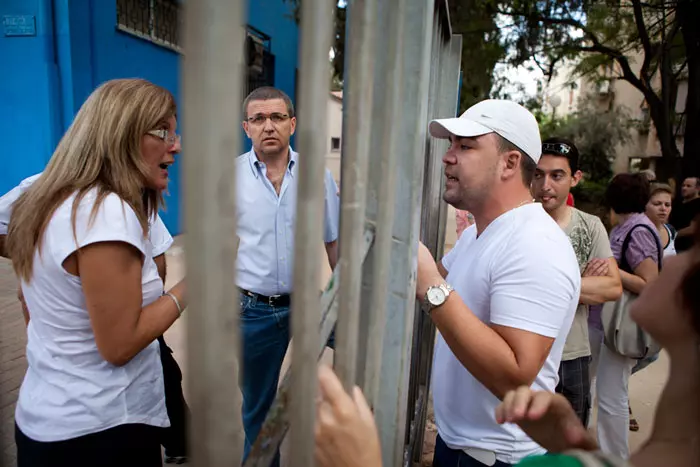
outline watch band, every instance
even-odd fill
[[[455,289],[449,284],[445,282],[430,287],[426,293],[421,307],[423,311],[429,314],[433,309],[445,303],[450,294]],[[445,298],[442,303],[435,305],[431,303],[428,297],[428,292],[434,288],[438,288],[442,290],[445,296]]]

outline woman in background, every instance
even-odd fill
[[[641,174],[617,174],[610,183],[605,194],[606,205],[610,207],[610,216],[613,227],[610,233],[610,239],[612,252],[619,265],[623,289],[638,296],[658,275],[662,251],[656,227],[644,213],[649,197],[649,181]],[[597,364],[592,364],[596,369],[596,397],[598,409],[597,429],[598,441],[603,451],[621,458],[627,458],[629,454],[628,440],[630,424],[630,411],[628,393],[628,382],[633,367],[638,361],[616,353],[599,341],[590,343],[594,346],[598,346],[600,350]]]
[[[465,230],[474,223],[474,217],[470,212],[462,210],[457,209],[455,210],[456,226],[457,238],[459,238],[463,232]]]
[[[676,254],[674,243],[676,235],[675,229],[668,223],[672,208],[673,191],[669,185],[663,184],[653,184],[650,193],[650,198],[646,206],[645,213],[655,225],[659,234],[664,254],[664,258]]]

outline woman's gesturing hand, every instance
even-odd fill
[[[594,450],[598,449],[595,441],[582,424],[568,401],[559,394],[542,391],[532,391],[528,386],[523,386],[514,391],[508,392],[496,410],[496,422],[501,423],[514,423],[518,425],[534,440],[550,452],[560,452],[571,449]]]

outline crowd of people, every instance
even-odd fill
[[[601,219],[574,208],[570,190],[581,181],[578,150],[572,141],[551,137],[535,151],[529,137],[539,139],[537,127],[526,111],[509,104],[481,102],[470,108],[460,118],[434,121],[429,128],[434,137],[449,138],[451,145],[444,158],[447,181],[444,199],[457,209],[458,242],[437,265],[423,247],[419,254],[417,300],[434,301],[425,285],[441,281],[434,271],[439,270],[445,292],[430,314],[441,335],[436,348],[432,388],[438,434],[433,466],[616,466],[697,465],[700,461],[700,301],[697,289],[700,278],[699,180],[694,176],[683,181],[682,198],[671,221],[673,188],[656,182],[654,173],[624,173],[613,177],[604,196],[612,227],[609,235]],[[350,398],[328,368],[319,373],[324,400],[319,409],[317,444],[321,466],[339,465],[324,459],[353,459],[343,452],[343,445],[370,447],[356,462],[341,462],[341,466],[382,466],[374,423],[357,388]],[[633,428],[628,393],[629,376],[657,360],[661,345],[668,350],[672,370],[659,403],[651,438],[637,453],[629,454],[628,431]],[[633,350],[615,337],[631,328],[645,345]],[[595,440],[588,431],[594,397],[598,412]],[[523,187],[529,188],[536,206],[530,206],[525,194]],[[565,252],[563,237],[575,255]],[[522,370],[509,374],[513,362]],[[522,179],[512,172],[520,165]]]
[[[700,311],[697,292],[699,254],[696,239],[700,183],[696,177],[683,181],[683,203],[673,206],[673,189],[639,174],[619,174],[612,179],[605,195],[613,227],[609,234],[601,220],[574,207],[570,190],[582,180],[576,143],[556,137],[541,142],[537,119],[521,105],[505,100],[484,100],[459,117],[430,121],[429,134],[451,142],[442,158],[445,168],[444,200],[457,209],[459,241],[439,262],[419,243],[416,297],[439,331],[432,370],[432,394],[438,431],[434,467],[540,465],[619,465],[629,458],[633,465],[697,465],[700,430],[700,405],[695,392],[700,388]],[[165,291],[166,252],[173,240],[158,215],[169,180],[169,169],[181,149],[175,100],[168,91],[142,79],[106,81],[85,101],[45,169],[0,198],[0,253],[12,260],[27,325],[27,370],[17,403],[15,432],[18,466],[161,466],[161,445],[168,463],[187,462],[186,426],[189,413],[182,391],[182,374],[162,335],[188,308],[185,280]],[[235,284],[239,291],[242,350],[239,380],[243,398],[244,456],[248,456],[275,396],[282,364],[290,339],[290,308],[298,168],[304,158],[289,146],[297,123],[291,98],[278,89],[265,87],[254,90],[243,102],[243,127],[253,147],[236,159],[238,246]],[[315,456],[320,466],[381,466],[380,446],[372,413],[358,388],[348,395],[331,369],[320,367]],[[630,459],[628,444],[631,414],[628,396],[629,376],[656,361],[658,345],[635,357],[622,350],[609,331],[630,314],[641,327],[636,331],[668,349],[673,366],[661,403],[651,441]],[[329,266],[334,269],[338,259],[339,191],[329,171],[324,172],[324,245]],[[587,432],[594,399],[598,407],[597,442]]]

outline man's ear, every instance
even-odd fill
[[[571,186],[572,188],[578,185],[579,182],[583,179],[583,175],[582,171],[578,170],[572,175],[572,179]]]
[[[504,156],[505,167],[504,174],[505,178],[511,178],[515,172],[520,173],[520,169],[519,162],[522,162],[522,158],[525,157],[517,151],[508,151]]]
[[[291,134],[292,136],[295,132],[296,124],[296,117],[291,117],[290,121],[291,129]]]
[[[244,130],[246,134],[249,138],[251,137],[249,131],[249,125],[247,121],[243,121],[242,123],[242,127]]]

